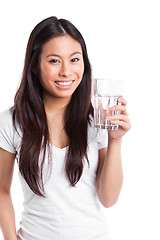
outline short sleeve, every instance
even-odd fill
[[[108,131],[105,129],[98,129],[97,133],[98,132],[97,136],[99,137],[97,137],[98,141],[98,150],[103,149],[101,148],[106,148],[108,145]]]
[[[14,154],[16,153],[16,149],[14,145],[14,134],[15,130],[12,119],[12,110],[7,110],[5,111],[0,113],[0,147],[9,152]]]

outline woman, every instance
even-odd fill
[[[5,239],[10,240],[20,239],[25,240],[41,240],[62,239],[69,240],[73,239],[80,240],[107,240],[108,236],[101,206],[109,207],[116,203],[119,195],[122,183],[122,169],[120,152],[122,136],[131,128],[126,109],[126,101],[120,98],[121,105],[115,106],[122,113],[109,120],[119,125],[119,130],[115,131],[96,130],[93,126],[93,108],[91,102],[91,69],[84,40],[79,31],[67,20],[51,17],[42,21],[33,29],[28,42],[22,79],[20,86],[16,94],[13,108],[0,114],[0,203],[2,207],[0,211],[0,224]],[[22,215],[21,228],[16,234],[14,213],[10,193],[10,189],[15,158],[17,158],[24,196],[24,210]]]

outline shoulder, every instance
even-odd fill
[[[10,118],[12,118],[13,114],[13,109],[11,108],[9,108],[1,112],[0,113],[0,122],[2,120],[1,117]]]
[[[0,147],[5,149],[6,150],[10,152],[15,153],[17,146],[18,141],[20,137],[19,127],[17,127],[18,125],[16,124],[16,130],[13,123],[13,112],[12,108],[10,109],[8,109],[0,113]]]
[[[6,127],[5,128],[9,127],[14,129],[15,131],[15,128],[13,122],[13,112],[14,112],[13,108],[10,108],[2,112],[0,112],[0,128]],[[16,130],[17,129],[18,131],[20,127],[19,126],[19,125],[15,119]]]
[[[8,109],[0,113],[0,127],[5,126],[9,125],[7,124],[12,124],[13,112],[13,110],[12,109]]]

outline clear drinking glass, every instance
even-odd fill
[[[99,79],[101,78],[97,79],[94,79],[93,86],[93,96],[94,116],[94,125],[96,128],[112,130],[118,130],[118,125],[112,124],[109,120],[105,119],[110,116],[120,114],[120,111],[111,111],[110,108],[116,105],[120,105],[119,101],[117,100],[123,96],[124,81],[122,80],[101,79]]]

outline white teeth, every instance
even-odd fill
[[[63,86],[67,86],[72,84],[73,81],[65,82],[56,81],[56,84]]]

